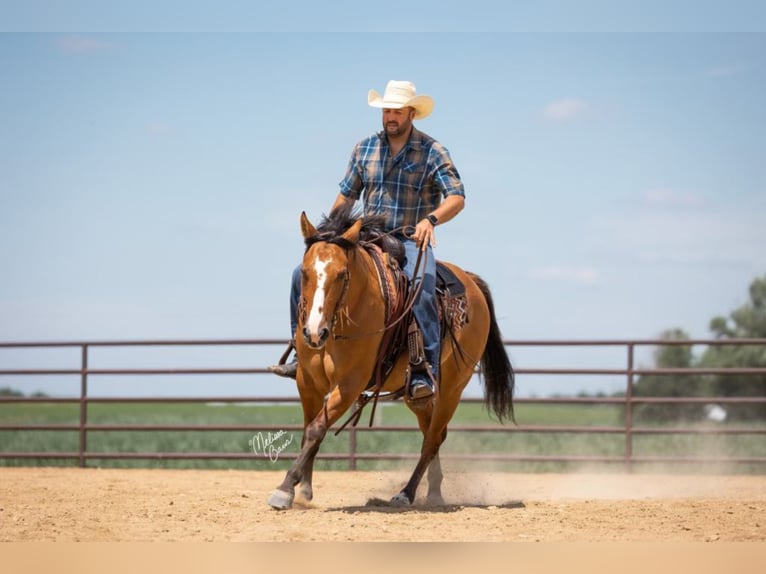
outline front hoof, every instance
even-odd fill
[[[404,507],[409,506],[412,504],[408,496],[407,496],[403,491],[392,497],[390,502],[391,506],[400,507]]]
[[[273,508],[279,510],[286,510],[291,508],[293,503],[294,495],[280,490],[273,491],[268,500],[268,504]]]

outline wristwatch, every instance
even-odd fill
[[[438,223],[438,219],[435,215],[431,214],[430,214],[425,218],[434,226],[436,226]]]

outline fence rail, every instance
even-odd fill
[[[624,377],[624,393],[620,396],[562,396],[543,398],[518,398],[515,404],[604,405],[621,406],[623,413],[622,425],[528,425],[512,426],[452,424],[449,432],[480,433],[563,433],[624,435],[624,449],[620,455],[582,455],[499,453],[455,454],[454,458],[466,460],[525,462],[591,462],[623,464],[629,470],[636,463],[668,462],[673,463],[716,463],[761,465],[766,472],[766,456],[717,456],[713,455],[641,456],[634,453],[635,435],[710,435],[733,436],[766,435],[766,423],[754,426],[732,425],[709,427],[661,427],[641,426],[634,423],[634,407],[644,404],[705,404],[728,405],[766,404],[766,396],[704,397],[641,397],[633,395],[636,377],[644,375],[711,375],[766,376],[766,367],[696,368],[639,368],[635,366],[637,348],[669,345],[708,346],[734,345],[766,347],[766,339],[644,340],[505,340],[507,348],[536,347],[553,349],[560,347],[619,347],[625,349],[625,366],[618,368],[516,368],[516,375],[545,375],[561,378],[584,375],[596,376],[609,375]],[[272,425],[246,424],[95,424],[89,421],[88,405],[94,404],[147,403],[268,403],[299,404],[298,396],[269,397],[254,395],[228,396],[128,396],[116,397],[92,396],[88,390],[92,377],[109,376],[205,375],[254,375],[268,373],[265,367],[235,368],[92,368],[89,364],[90,350],[96,348],[167,347],[241,347],[284,346],[288,342],[278,339],[232,339],[224,340],[71,341],[67,342],[0,342],[0,354],[10,349],[37,349],[68,348],[79,352],[79,368],[18,368],[0,369],[0,388],[8,377],[79,376],[79,397],[27,396],[0,396],[0,405],[52,403],[79,405],[78,423],[4,424],[0,418],[0,431],[66,431],[78,433],[78,449],[74,451],[4,451],[0,443],[0,459],[35,460],[65,459],[74,460],[83,468],[91,460],[252,460],[252,452],[96,452],[88,448],[89,433],[120,432],[149,432],[160,433],[176,431],[264,432],[274,430]],[[349,448],[347,453],[320,453],[318,459],[347,461],[350,469],[356,468],[358,461],[392,460],[418,458],[416,453],[365,453],[357,450],[357,432],[417,432],[416,425],[400,426],[380,424],[369,428],[364,426],[348,427]],[[282,425],[282,430],[300,432],[301,425]],[[280,459],[294,460],[298,454],[282,453]],[[480,403],[480,398],[465,398],[464,403]]]

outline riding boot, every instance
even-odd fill
[[[298,364],[297,355],[293,356],[292,360],[288,364],[287,359],[290,354],[295,348],[295,344],[294,339],[291,339],[286,350],[285,351],[277,364],[267,367],[268,371],[283,377],[295,379],[297,376],[297,372]]]
[[[432,366],[426,359],[422,332],[418,327],[417,322],[413,319],[410,324],[407,337],[409,357],[409,364],[406,376],[406,384],[407,394],[411,400],[415,400],[426,399],[435,393],[436,385],[436,378]]]
[[[273,365],[269,366],[268,369],[270,372],[282,377],[296,379],[297,375],[298,362],[295,356],[289,363]]]
[[[436,263],[430,246],[421,254],[419,246],[413,241],[404,241],[406,257],[405,272],[412,283],[411,288],[421,288],[412,308],[412,312],[418,329],[419,341],[418,359],[411,355],[407,378],[407,390],[410,397],[426,398],[435,393],[436,372],[439,368],[440,346],[440,330],[436,298]],[[417,267],[418,261],[426,266],[422,268]]]

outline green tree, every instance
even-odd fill
[[[749,289],[750,300],[732,312],[728,318],[717,316],[710,321],[710,330],[717,339],[735,339],[766,338],[766,276],[753,280]],[[712,346],[705,351],[700,362],[701,367],[712,367],[727,368],[750,367],[766,368],[766,346],[762,345],[734,345]],[[766,397],[766,375],[725,375],[710,376],[710,385],[713,393],[718,396],[731,397]],[[754,403],[740,405],[728,405],[727,410],[730,418],[741,420],[766,419],[766,403]]]
[[[634,385],[633,395],[637,397],[679,397],[704,396],[709,391],[701,376],[694,374],[642,374]],[[682,329],[671,329],[662,333],[660,339],[669,343],[657,347],[654,354],[655,368],[694,368],[695,362],[692,346],[680,343],[690,338]],[[645,420],[668,422],[700,419],[704,414],[704,406],[695,404],[657,403],[655,404],[641,404],[635,410],[635,416],[638,421]]]

